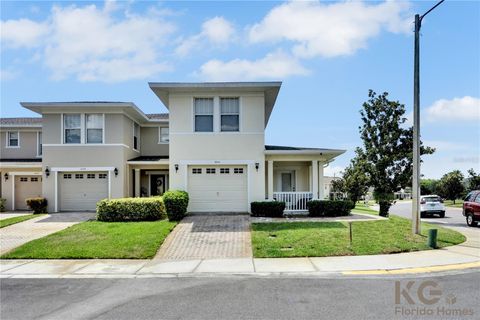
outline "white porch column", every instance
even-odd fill
[[[325,189],[324,172],[324,164],[323,162],[319,162],[319,199],[322,200],[325,198]]]
[[[270,160],[268,162],[268,173],[267,171],[268,180],[267,184],[268,192],[267,196],[269,200],[273,200],[273,189],[274,191],[273,184],[273,180],[274,182],[273,175],[273,162],[274,161]]]
[[[134,169],[135,175],[134,179],[135,187],[135,197],[140,197],[140,169]]]
[[[318,171],[319,167],[318,164],[318,160],[312,160],[312,187],[313,199],[315,200],[320,198],[318,198],[319,194],[319,178]]]

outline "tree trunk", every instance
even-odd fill
[[[453,204],[455,204],[455,199],[453,199]]]
[[[389,209],[391,205],[392,204],[388,201],[382,200],[380,201],[379,202],[380,209],[379,214],[380,216],[387,217],[389,216]]]

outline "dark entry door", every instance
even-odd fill
[[[150,195],[153,196],[157,196],[162,195],[165,191],[165,175],[151,175],[150,178]]]

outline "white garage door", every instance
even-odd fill
[[[61,172],[59,175],[59,202],[61,211],[92,211],[96,210],[96,203],[101,200],[108,197],[108,172]]]
[[[247,179],[247,170],[246,166],[189,166],[188,171],[188,189],[190,200],[189,211],[194,212],[248,212]]]
[[[29,198],[38,197],[42,197],[42,184],[41,179],[43,178],[39,175],[35,176],[20,176],[15,176],[15,210],[30,210],[26,204],[25,199]]]

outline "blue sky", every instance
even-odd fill
[[[355,147],[360,144],[358,129],[360,123],[359,110],[370,88],[378,92],[389,91],[390,97],[405,104],[409,115],[412,109],[413,67],[413,14],[424,12],[435,3],[430,1],[344,2],[279,2],[271,1],[229,2],[143,1],[73,2],[61,1],[53,2],[1,1],[1,117],[30,116],[35,115],[19,106],[19,101],[67,101],[92,100],[133,101],[146,113],[167,111],[148,86],[147,81],[213,81],[282,80],[283,85],[266,133],[266,143],[273,144],[347,149],[348,151],[331,165],[326,173],[337,174],[347,165]],[[426,144],[438,148],[434,155],[425,157],[422,172],[426,177],[437,178],[449,170],[473,168],[480,172],[480,3],[476,1],[447,1],[423,20],[421,43],[421,74],[422,138]]]

